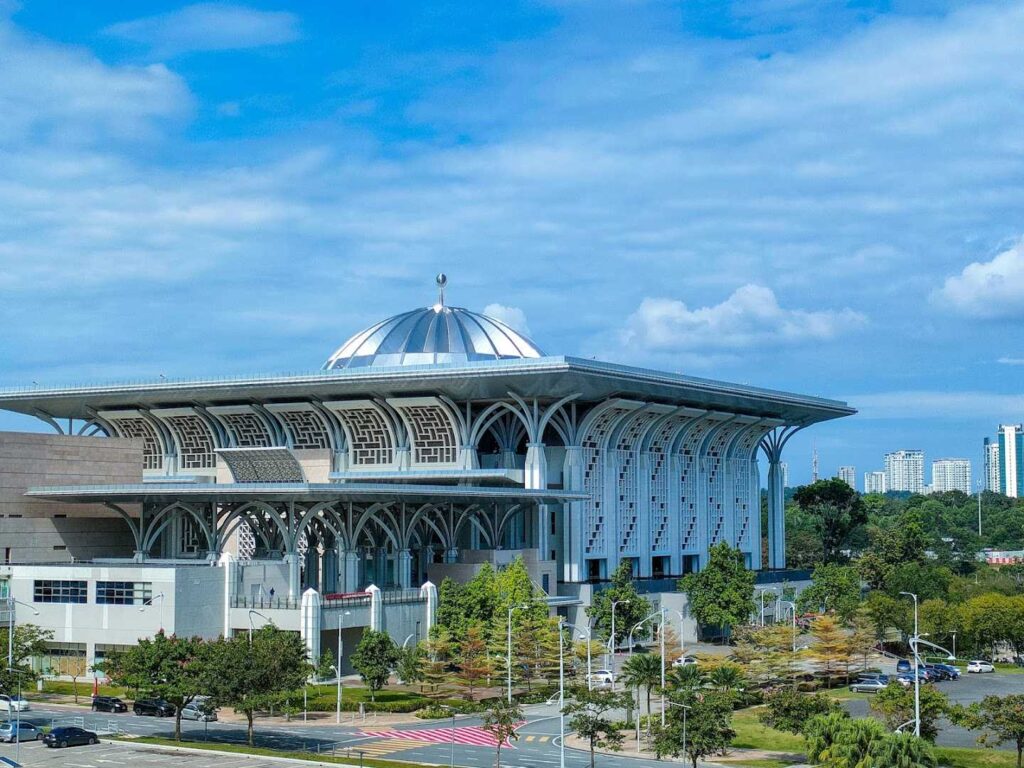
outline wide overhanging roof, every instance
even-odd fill
[[[195,405],[208,406],[338,399],[349,397],[398,397],[441,393],[461,402],[506,399],[510,391],[527,398],[554,399],[576,394],[581,402],[594,402],[616,397],[780,419],[787,423],[805,425],[856,413],[845,402],[603,362],[569,357],[545,357],[536,359],[514,359],[473,363],[334,370],[295,375],[130,383],[52,388],[40,386],[0,390],[0,409],[55,418],[89,419],[93,412],[122,408],[160,408]]]
[[[420,503],[524,503],[558,503],[568,501],[582,501],[589,498],[588,494],[563,491],[497,487],[375,484],[271,483],[228,483],[222,484],[149,483],[125,485],[94,485],[35,487],[27,490],[26,496],[72,503],[88,503],[105,502],[129,504],[133,503],[189,501],[226,503],[253,500],[272,502],[349,502],[362,503],[410,501]]]

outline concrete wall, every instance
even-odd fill
[[[178,607],[175,613],[175,633],[181,636],[198,636],[208,639],[216,638],[223,633],[223,624],[225,596],[224,583],[226,569],[219,567],[204,567],[198,566],[179,570],[176,577],[174,602]]]
[[[142,478],[142,442],[125,439],[26,433],[0,432],[0,562],[63,562],[101,557],[131,556],[135,547],[128,527],[116,514],[99,505],[78,505],[28,498],[23,495],[32,486],[138,483]]]

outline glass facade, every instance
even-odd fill
[[[37,603],[60,603],[83,604],[87,602],[87,580],[34,580],[33,601]]]
[[[96,587],[96,604],[119,605],[142,605],[152,599],[152,584],[148,582],[108,581],[98,581]]]

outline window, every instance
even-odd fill
[[[97,585],[96,602],[100,604],[115,605],[142,605],[152,599],[152,585],[148,582],[100,581]]]
[[[83,604],[87,602],[87,582],[75,580],[35,580],[34,585],[34,592],[33,601],[39,603],[60,603]]]

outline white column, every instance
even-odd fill
[[[300,561],[297,552],[290,552],[284,555],[283,559],[288,568],[288,594],[289,598],[294,598],[299,596],[300,584]]]
[[[306,646],[309,659],[315,662],[320,656],[321,618],[321,595],[317,590],[310,588],[305,591],[302,596],[300,611],[300,634]]]
[[[396,556],[396,580],[399,586],[403,589],[410,589],[412,584],[412,555],[409,549],[401,549]]]
[[[785,567],[785,531],[784,508],[784,493],[782,473],[780,465],[780,456],[771,456],[769,464],[768,487],[768,542],[769,568],[776,569]]]
[[[563,543],[563,580],[567,582],[580,582],[584,579],[583,548],[582,538],[585,534],[583,523],[583,502],[575,501],[564,506],[562,539]],[[567,490],[579,490],[582,486],[583,469],[582,448],[578,446],[567,446],[563,466],[563,487]]]
[[[436,612],[438,600],[438,593],[437,588],[431,581],[426,581],[420,588],[421,597],[426,597],[425,608],[426,614],[424,620],[425,630],[424,637],[429,636],[432,627],[436,622]]]
[[[381,590],[375,585],[371,584],[365,591],[370,594],[371,599],[370,606],[370,629],[376,631],[381,631],[383,626],[383,610]]]
[[[543,443],[530,443],[527,447],[526,460],[524,470],[524,488],[529,489],[547,489],[547,470],[546,451]],[[551,512],[548,504],[540,504],[537,509],[536,520],[536,544],[541,560],[547,560],[550,556],[550,528]]]
[[[359,584],[359,562],[360,560],[358,551],[345,550],[343,554],[343,562],[341,566],[343,577],[342,591],[351,592],[358,590]]]
[[[652,524],[653,508],[651,498],[651,476],[652,458],[649,452],[635,451],[634,459],[637,463],[637,488],[636,507],[638,527],[637,533],[638,547],[639,575],[643,578],[648,578],[652,576],[653,541],[652,536]]]

